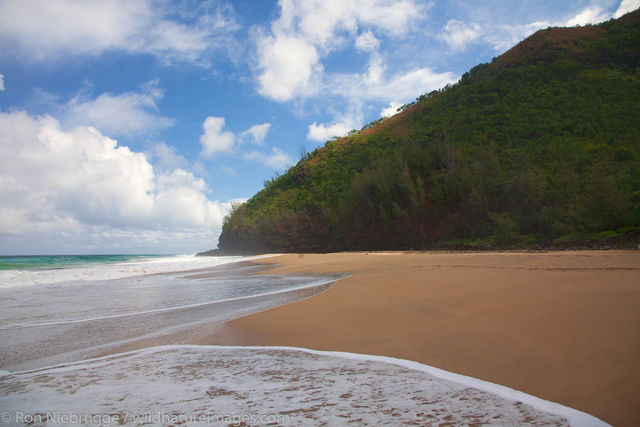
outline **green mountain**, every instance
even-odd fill
[[[333,139],[306,156],[282,175],[265,182],[265,188],[243,204],[235,207],[225,220],[218,247],[225,252],[366,250],[447,247],[519,247],[552,246],[616,235],[631,236],[635,246],[640,226],[640,10],[596,26],[542,29],[490,63],[480,64],[463,75],[457,84],[423,95],[390,119],[380,119],[342,138]]]

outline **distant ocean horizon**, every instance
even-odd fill
[[[71,254],[55,255],[42,254],[38,255],[0,255],[0,270],[27,269],[60,268],[102,264],[112,264],[133,261],[141,261],[159,258],[165,258],[173,256],[178,256],[178,254]]]
[[[5,288],[56,283],[61,282],[117,279],[137,275],[165,273],[211,267],[245,259],[238,256],[208,257],[197,256],[193,254],[110,254],[90,255],[83,254],[79,255],[22,255],[0,256],[0,288]]]

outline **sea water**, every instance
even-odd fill
[[[124,346],[140,348],[153,341],[165,343],[188,342],[200,335],[211,333],[224,322],[314,295],[325,290],[343,275],[294,275],[252,274],[268,267],[241,262],[256,258],[175,256],[102,256],[98,257],[29,257],[4,260],[4,265],[10,267],[0,272],[0,369],[23,369],[79,360],[104,354]]]
[[[0,288],[16,287],[72,281],[100,280],[120,278],[129,276],[177,271],[211,267],[237,261],[243,261],[244,257],[203,257],[192,255],[57,255],[55,256],[0,256]]]

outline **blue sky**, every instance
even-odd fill
[[[356,0],[206,1],[134,0],[0,0],[0,254],[75,253],[189,253],[215,247],[223,219],[233,202],[243,201],[261,189],[265,179],[297,162],[301,148],[311,151],[328,139],[358,128],[427,92],[456,81],[464,71],[499,54],[542,27],[593,24],[639,8],[640,0],[486,0],[482,1]]]

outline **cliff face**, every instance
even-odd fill
[[[332,140],[304,157],[284,174],[266,183],[266,187],[244,204],[234,208],[224,223],[218,247],[227,252],[296,251],[317,251],[424,248],[446,244],[515,246],[567,241],[593,235],[608,236],[638,229],[640,218],[640,10],[597,26],[541,30],[491,62],[474,67],[455,85],[420,96],[417,101],[392,118],[377,121],[346,137]]]

